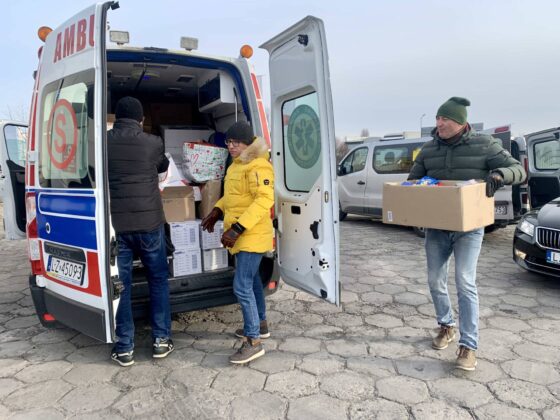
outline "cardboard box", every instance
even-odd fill
[[[170,265],[171,273],[172,277],[176,277],[188,275],[197,274],[202,272],[201,253],[200,249],[193,249],[189,250],[185,249],[179,249],[174,252],[172,262]]]
[[[228,251],[224,248],[219,249],[215,249],[203,250],[202,252],[203,268],[205,272],[223,269],[228,267]]]
[[[220,248],[224,248],[221,242],[221,238],[223,234],[224,230],[223,225],[223,221],[217,221],[214,227],[214,232],[210,233],[201,229],[201,249],[205,250]]]
[[[195,220],[195,208],[194,195],[192,187],[184,185],[186,186],[167,187],[162,192],[162,199],[165,216],[168,223],[175,222],[182,222],[188,220]]]
[[[170,237],[172,242],[176,249],[200,249],[200,221],[198,220],[169,223],[170,229]]]
[[[479,182],[467,185],[464,181],[441,181],[442,186],[403,186],[398,183],[385,183],[383,189],[383,223],[465,232],[490,225],[494,223],[494,198],[487,198],[485,192],[485,182]]]
[[[221,196],[222,180],[210,180],[203,185],[201,189],[201,202],[199,206],[199,216],[201,219],[205,217],[210,213],[214,206]]]

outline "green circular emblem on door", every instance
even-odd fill
[[[320,124],[319,119],[315,111],[309,105],[299,105],[292,113],[289,120],[287,131],[287,140],[290,152],[296,163],[301,167],[307,169],[313,167],[319,158],[321,150]]]

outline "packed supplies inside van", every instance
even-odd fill
[[[181,38],[181,49],[129,47],[127,32],[106,32],[107,14],[119,8],[117,2],[104,2],[82,11],[53,30],[43,27],[38,34],[46,42],[40,49],[40,62],[35,74],[26,168],[26,188],[27,234],[31,267],[30,286],[37,314],[45,327],[61,323],[107,343],[115,340],[114,319],[122,286],[118,277],[115,234],[111,224],[107,169],[107,132],[115,121],[115,106],[120,98],[131,95],[141,101],[144,111],[143,131],[161,136],[171,167],[159,178],[169,237],[169,282],[172,313],[235,303],[232,287],[235,263],[220,242],[219,224],[213,235],[200,230],[200,221],[220,197],[228,159],[224,133],[235,121],[247,121],[256,134],[268,142],[275,173],[275,206],[271,211],[276,231],[275,250],[264,258],[259,272],[268,293],[277,290],[280,280],[338,305],[340,298],[338,279],[338,220],[334,129],[326,44],[323,23],[310,15],[262,45],[270,53],[271,109],[272,132],[270,134],[259,85],[249,60],[253,48],[244,45],[238,58],[213,56],[196,51],[197,39]],[[148,285],[142,263],[135,261],[133,277],[133,310],[138,317],[148,311]],[[305,139],[297,128],[306,126]]]

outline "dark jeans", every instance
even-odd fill
[[[128,352],[134,348],[134,323],[132,314],[131,299],[133,255],[139,256],[147,272],[151,306],[150,317],[152,332],[152,338],[169,338],[171,331],[171,322],[169,296],[168,272],[164,225],[154,231],[143,233],[127,233],[117,234],[117,238],[119,250],[117,261],[119,276],[125,288],[121,294],[116,316],[116,333],[118,340],[114,348],[118,352]]]
[[[234,280],[234,291],[242,310],[244,322],[244,336],[252,338],[260,338],[260,321],[266,320],[266,309],[262,283],[259,273],[259,267],[263,254],[242,251],[236,254],[236,268]]]

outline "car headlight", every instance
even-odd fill
[[[533,237],[534,236],[535,226],[534,224],[527,220],[523,220],[519,225],[519,230],[524,233],[531,237]]]

